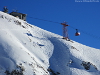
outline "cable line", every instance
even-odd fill
[[[96,38],[100,40],[100,37],[87,32],[80,29],[78,29],[80,32],[81,32],[94,38]],[[44,21],[55,23],[60,24],[62,23],[51,21],[38,18],[28,17],[30,18],[39,20]],[[69,27],[76,30],[77,28],[73,27],[74,26],[69,25]]]
[[[28,17],[30,18],[39,20],[44,21],[55,23],[61,24],[61,23],[48,20],[46,20],[38,18]]]

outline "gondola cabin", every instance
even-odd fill
[[[26,21],[26,18],[27,14],[25,14],[17,12],[12,12],[9,14],[15,17],[19,17],[18,18],[23,20]]]
[[[77,28],[76,31],[75,36],[79,36],[80,35],[80,31],[79,33]]]
[[[75,35],[75,36],[79,36],[80,34],[80,32],[76,32]]]

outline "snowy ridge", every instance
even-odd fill
[[[40,75],[100,75],[100,60],[99,58],[100,54],[100,50],[98,49],[92,48],[81,44],[71,40],[72,41],[67,41],[63,39],[62,40],[62,36],[49,32],[38,27],[30,24],[24,21],[10,15],[2,12],[0,12],[0,75]]]

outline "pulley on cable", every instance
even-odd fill
[[[76,31],[75,36],[79,36],[80,34],[80,33],[77,28]]]

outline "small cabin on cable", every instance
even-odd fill
[[[12,12],[9,14],[15,17],[19,17],[18,18],[23,20],[26,21],[26,18],[27,14],[25,14],[17,12]]]
[[[80,35],[80,31],[79,33],[77,28],[76,31],[75,36],[79,36]]]

